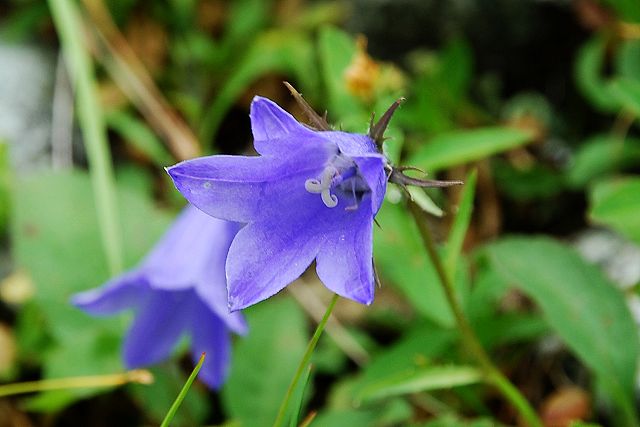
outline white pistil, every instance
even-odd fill
[[[307,179],[305,182],[305,189],[309,192],[315,194],[320,194],[323,202],[327,207],[332,208],[338,205],[337,195],[331,194],[331,188],[333,179],[338,173],[337,169],[332,166],[327,166],[323,171],[322,176],[320,180],[314,179]]]

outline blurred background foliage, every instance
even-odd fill
[[[304,119],[282,82],[289,81],[339,129],[366,133],[371,111],[379,116],[400,95],[407,99],[393,119],[384,150],[394,163],[416,166],[436,177],[465,180],[465,186],[444,190],[412,190],[412,196],[428,214],[446,267],[475,331],[502,371],[522,390],[548,426],[638,425],[637,382],[640,261],[640,5],[637,0],[392,0],[314,1],[292,0],[84,0],[70,4],[77,10],[78,40],[85,43],[94,61],[95,106],[74,108],[72,86],[51,13],[60,1],[13,0],[0,4],[0,383],[121,372],[119,348],[129,317],[92,319],[67,304],[70,294],[100,285],[112,275],[108,249],[116,250],[126,268],[135,265],[165,229],[183,203],[161,167],[204,153],[251,153],[248,107],[254,94],[265,95]],[[314,413],[313,426],[475,426],[518,425],[516,414],[482,380],[461,344],[435,271],[420,241],[398,188],[390,186],[375,231],[375,261],[383,283],[371,308],[340,300],[334,321],[313,357],[314,368],[299,405],[301,420]],[[270,425],[315,323],[330,298],[311,270],[289,291],[245,311],[251,334],[235,341],[230,378],[220,394],[196,385],[175,419],[175,425]],[[0,426],[147,425],[161,420],[191,368],[179,350],[174,361],[152,368],[155,383],[106,389],[52,391],[0,400]],[[96,164],[74,117],[82,114],[104,118],[115,174],[113,240],[109,247],[96,208],[102,202],[91,177]]]

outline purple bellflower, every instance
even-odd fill
[[[191,203],[214,217],[248,224],[237,235],[231,245],[226,266],[230,310],[238,310],[270,297],[300,276],[315,259],[317,274],[326,287],[339,295],[364,304],[373,302],[375,284],[372,253],[373,218],[379,209],[385,194],[387,178],[385,173],[386,157],[378,152],[375,142],[369,136],[336,131],[315,131],[299,123],[288,113],[267,98],[257,97],[252,102],[250,116],[255,149],[261,156],[240,156],[218,155],[187,160],[167,169],[177,188]]]
[[[229,305],[231,310],[242,309],[272,296],[300,276],[315,259],[318,278],[334,293],[363,304],[373,302],[376,279],[373,264],[372,243],[374,218],[383,201],[388,179],[401,186],[414,185],[425,187],[453,185],[459,182],[423,180],[405,175],[406,167],[393,168],[380,151],[386,127],[402,99],[394,103],[375,125],[372,120],[368,135],[355,134],[331,130],[325,119],[317,114],[289,84],[285,83],[310,119],[315,129],[302,125],[275,103],[263,97],[255,97],[251,105],[250,117],[255,149],[260,156],[240,156],[218,155],[187,160],[167,169],[176,187],[186,199],[209,215],[226,220],[247,223],[232,242],[226,264]]]
[[[240,228],[238,224],[212,218],[192,206],[187,206],[160,241],[138,267],[111,280],[101,287],[75,295],[72,300],[76,306],[93,315],[110,315],[129,308],[135,310],[135,319],[125,340],[123,351],[124,362],[129,369],[151,365],[168,358],[183,334],[190,334],[192,358],[196,363],[203,351],[208,355],[198,377],[211,388],[219,388],[225,380],[230,356],[230,331],[240,334],[246,333],[247,327],[240,313],[228,313],[225,283],[225,262],[231,241]]]

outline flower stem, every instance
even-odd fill
[[[529,427],[542,427],[542,423],[533,408],[520,392],[500,371],[493,363],[483,348],[465,316],[456,295],[452,282],[447,274],[442,261],[436,250],[435,245],[429,227],[421,216],[423,211],[413,201],[409,201],[409,209],[419,230],[422,241],[434,266],[459,329],[463,343],[479,364],[489,382],[495,386],[508,402],[512,404]]]
[[[111,157],[106,136],[106,128],[100,104],[90,56],[83,42],[85,36],[79,11],[74,0],[49,0],[49,5],[54,23],[59,36],[66,62],[76,95],[78,120],[83,134],[89,165],[98,220],[110,273],[114,275],[121,271],[123,264],[120,239],[121,235],[117,206],[114,174],[111,162]]]
[[[322,333],[333,310],[339,297],[336,293],[329,304],[323,317],[317,327],[312,338],[309,342],[307,348],[290,384],[283,400],[281,404],[275,421],[272,427],[280,427],[285,420],[289,403],[297,385],[310,359]]]
[[[176,398],[162,422],[160,427],[168,427],[171,423],[174,417],[182,403],[187,394],[187,393],[198,374],[204,362],[206,354],[203,352],[200,357],[198,362]]]
[[[129,383],[150,384],[153,380],[153,376],[149,371],[143,370],[133,370],[124,373],[90,376],[74,377],[15,383],[8,384],[0,386],[0,397],[29,393],[56,390],[60,390],[80,388],[109,387],[117,386]]]

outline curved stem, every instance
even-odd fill
[[[427,250],[429,256],[435,267],[447,300],[452,311],[461,335],[463,343],[479,364],[489,382],[493,384],[499,391],[516,409],[524,421],[531,427],[542,427],[542,423],[529,403],[520,392],[500,371],[493,363],[485,351],[466,318],[458,300],[452,282],[446,272],[441,259],[436,250],[435,245],[428,226],[421,216],[422,211],[413,201],[409,201],[409,210],[412,215],[417,226],[424,246]]]
[[[316,329],[313,336],[308,344],[307,348],[290,384],[280,407],[275,421],[272,427],[279,427],[284,423],[290,400],[299,381],[312,355],[315,348],[339,297],[336,293],[329,304],[323,317]]]

